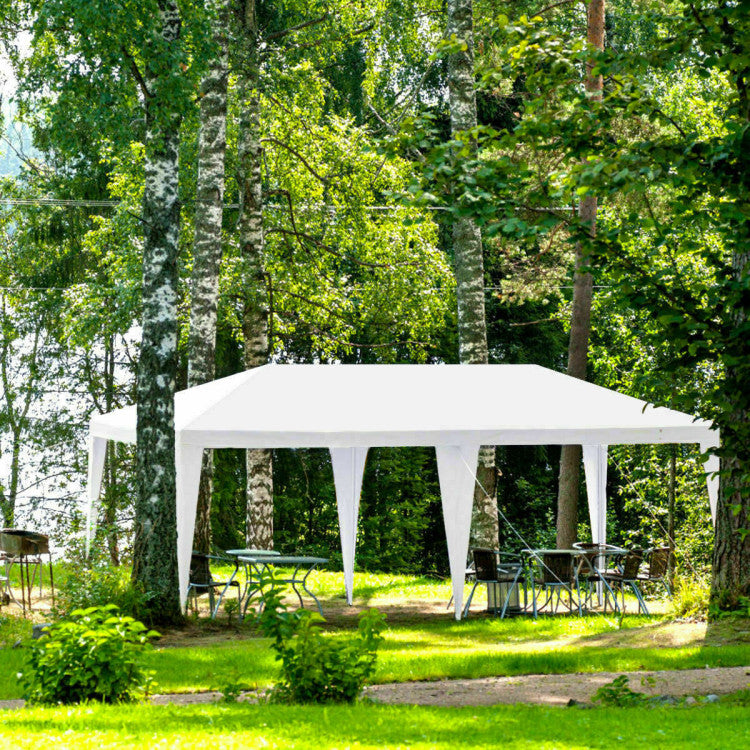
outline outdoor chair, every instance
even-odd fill
[[[465,574],[465,582],[472,582],[475,578],[475,572],[474,563],[470,552],[469,555],[469,559],[467,559]],[[452,593],[446,608],[448,611],[453,604],[454,598]],[[473,594],[473,588],[472,591]]]
[[[8,565],[5,554],[4,552],[0,552],[0,606],[10,604],[10,585],[8,575]]]
[[[631,550],[626,552],[620,562],[620,568],[616,570],[603,572],[603,576],[609,585],[619,589],[622,599],[622,610],[625,611],[625,587],[629,586],[635,595],[639,605],[639,610],[648,615],[648,610],[638,583],[645,579],[639,576],[640,567],[643,561],[644,554],[642,550]]]
[[[600,594],[604,593],[603,611],[606,612],[611,597],[613,612],[619,612],[617,598],[605,577],[608,558],[624,552],[621,548],[606,543],[584,542],[576,542],[571,546],[575,549],[580,550],[582,554],[576,559],[576,584],[579,596],[583,596],[582,607],[589,607],[595,591],[601,604]]]
[[[190,578],[188,589],[188,601],[192,603],[193,611],[198,614],[198,597],[204,594],[208,594],[209,600],[209,608],[211,619],[215,618],[221,600],[221,596],[218,603],[215,602],[215,589],[220,589],[223,597],[224,590],[230,587],[237,588],[238,615],[240,615],[241,595],[240,582],[236,580],[226,581],[218,581],[214,580],[210,570],[210,561],[215,560],[228,563],[232,563],[231,559],[220,556],[194,552],[191,557]]]
[[[475,580],[464,609],[464,618],[468,615],[472,599],[477,586],[481,583],[487,584],[488,600],[488,610],[503,617],[511,611],[516,612],[520,611],[518,596],[518,586],[525,581],[524,574],[524,569],[520,556],[509,553],[503,553],[487,548],[476,548],[472,551]]]
[[[644,583],[657,583],[663,585],[669,597],[673,596],[671,590],[668,579],[669,564],[671,555],[671,550],[667,547],[656,547],[645,550],[644,557],[648,565],[647,574],[638,580]]]
[[[556,613],[558,608],[563,602],[563,595],[567,590],[568,596],[567,608],[571,612],[577,607],[579,615],[583,614],[579,595],[574,603],[573,591],[576,587],[575,557],[568,551],[560,551],[550,550],[546,551],[531,552],[530,560],[532,567],[531,575],[534,616],[549,605],[551,612]],[[539,606],[537,600],[538,595],[544,595],[544,602]],[[538,584],[541,590],[535,589]]]

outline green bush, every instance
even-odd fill
[[[323,636],[320,625],[326,620],[316,612],[301,610],[289,613],[281,601],[281,589],[275,588],[264,596],[264,608],[258,619],[261,629],[266,636],[272,638],[277,660],[281,661],[281,679],[275,686],[271,695],[271,701],[289,703],[351,703],[359,696],[365,683],[374,671],[377,649],[381,641],[385,617],[376,610],[370,610],[360,616],[357,635],[344,640]]]
[[[599,703],[603,706],[610,707],[636,706],[648,702],[648,698],[645,694],[632,690],[629,686],[629,681],[627,675],[620,675],[611,682],[599,688],[592,696],[592,702]]]
[[[158,634],[132,618],[121,616],[115,605],[73,611],[69,617],[50,626],[42,637],[32,643],[24,671],[18,675],[26,700],[32,703],[49,704],[71,704],[91,700],[110,702],[130,701],[148,692],[152,676],[139,663],[140,654]]]
[[[104,563],[90,568],[66,570],[67,575],[63,579],[56,594],[55,613],[59,616],[64,616],[76,610],[113,604],[124,614],[139,619],[146,617],[148,612],[148,605],[151,595],[147,594],[139,584],[132,581],[129,567],[115,567]]]
[[[702,576],[694,575],[692,576],[680,576],[675,579],[673,590],[672,605],[672,612],[675,617],[688,618],[686,617],[704,619],[708,615],[710,592],[710,586],[708,580]]]

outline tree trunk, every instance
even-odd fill
[[[475,221],[467,217],[453,217],[453,245],[456,269],[458,315],[459,361],[463,364],[488,364],[488,351],[485,312],[483,255],[481,232]],[[448,61],[449,103],[452,135],[472,129],[477,125],[473,37],[473,0],[448,0],[446,38],[455,37],[465,43],[465,49],[449,56]],[[498,548],[499,540],[496,483],[495,452],[494,446],[482,446],[479,457],[472,523],[472,544],[476,546]]]
[[[20,447],[22,439],[22,433],[18,430],[14,429],[12,433],[12,443],[10,473],[10,481],[3,511],[5,526],[12,528],[15,524],[15,518],[20,470]]]
[[[118,498],[117,487],[117,444],[113,441],[108,441],[106,452],[106,469],[104,477],[103,506],[104,516],[102,525],[106,536],[108,550],[111,564],[119,567],[120,559],[118,542],[117,517],[117,502]],[[104,386],[104,397],[105,413],[111,412],[114,408],[115,364],[114,337],[110,334],[105,337]]]
[[[151,620],[156,623],[167,624],[181,620],[177,573],[174,399],[177,364],[177,269],[179,225],[178,180],[179,117],[170,107],[168,93],[161,92],[161,99],[146,99],[146,147],[143,219],[145,230],[143,258],[143,317],[137,389],[136,504],[135,513],[136,543],[134,547],[133,577],[152,597],[149,604]],[[179,40],[181,21],[175,0],[162,0],[159,11],[160,31],[163,44],[172,50]],[[146,81],[151,91],[159,90],[159,70],[163,60],[146,62]]]
[[[590,329],[593,282],[591,274],[584,270],[589,266],[588,252],[580,242],[576,249],[571,325],[569,342],[567,374],[585,380],[586,376]],[[577,539],[578,501],[582,451],[580,445],[564,445],[561,451],[559,478],[557,528],[557,547],[563,549],[569,548]],[[605,0],[589,0],[587,8],[587,43],[598,50],[604,50],[605,16]],[[579,205],[579,217],[582,223],[590,228],[591,237],[596,234],[597,197],[586,194]],[[603,88],[603,77],[591,75],[592,65],[588,65],[585,86],[589,99],[601,100]]]
[[[677,446],[673,443],[670,447],[669,475],[668,494],[668,512],[667,527],[669,552],[667,577],[671,588],[674,584],[675,564],[674,556],[675,546],[674,533],[675,535],[675,511],[676,489],[676,466]]]
[[[219,53],[211,61],[201,85],[200,114],[200,126],[198,140],[198,170],[196,194],[195,231],[191,285],[190,331],[188,341],[188,388],[214,380],[215,374],[215,357],[217,310],[222,243],[223,204],[225,184],[226,121],[227,109],[228,55],[227,25],[229,18],[228,0],[219,0],[213,4],[213,17],[214,39]],[[213,451],[205,450],[203,455],[193,548],[208,554],[211,549],[211,500],[213,485]]]
[[[750,414],[744,411],[734,413],[723,428],[722,441],[724,453],[721,459],[720,483],[721,487],[715,530],[711,592],[711,604],[719,610],[726,611],[741,610],[747,613],[750,594],[750,485],[748,479],[748,467],[750,463],[750,446],[747,440],[747,426],[750,421]],[[750,391],[750,379],[746,366],[727,367],[726,382],[723,388],[725,393],[746,393]],[[750,271],[750,251],[733,253],[733,269],[736,282],[741,285]],[[747,306],[738,308],[735,314],[735,323],[738,329],[747,325]],[[733,429],[732,425],[738,425],[739,429]]]
[[[238,181],[241,197],[239,234],[243,279],[243,312],[242,325],[244,345],[244,362],[246,369],[262,366],[268,362],[268,325],[269,307],[264,258],[262,171],[262,148],[260,132],[259,67],[258,59],[259,37],[253,0],[248,0],[243,20],[247,53],[241,64],[238,74],[240,84],[239,165]],[[247,482],[246,489],[246,543],[249,548],[273,549],[273,488],[272,455],[270,450],[247,450],[246,455]]]
[[[41,345],[43,322],[36,319],[31,347],[25,357],[28,371],[22,387],[15,394],[8,368],[11,353],[11,349],[7,336],[3,334],[0,367],[0,383],[5,403],[5,421],[8,425],[12,436],[11,445],[10,480],[7,493],[0,491],[0,508],[6,527],[14,527],[16,520],[17,498],[21,472],[20,457],[20,449],[26,440],[28,428],[28,414],[37,394],[36,388],[38,384],[40,368],[38,357]],[[4,297],[1,305],[3,319],[7,314]]]

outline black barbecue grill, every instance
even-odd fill
[[[54,588],[52,562],[49,547],[49,538],[45,535],[30,531],[18,529],[0,529],[0,558],[4,558],[5,568],[5,582],[0,576],[0,583],[4,583],[8,597],[21,606],[25,615],[27,606],[31,610],[31,599],[33,587],[38,574],[40,597],[42,593],[42,576],[43,564],[42,555],[47,555],[49,559],[50,586],[52,591],[52,602],[54,606]],[[21,602],[17,600],[10,586],[10,574],[14,564],[19,566],[21,586]]]

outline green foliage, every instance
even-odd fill
[[[645,694],[634,691],[629,687],[629,681],[627,675],[620,675],[611,682],[599,688],[592,696],[592,701],[607,707],[620,707],[641,705],[648,700]]]
[[[139,656],[152,638],[159,635],[131,617],[120,616],[115,605],[73,611],[68,618],[51,625],[43,636],[31,644],[27,662],[19,677],[26,701],[43,704],[69,704],[92,700],[107,702],[130,701],[148,692],[152,676],[139,664]]]
[[[709,618],[713,620],[730,619],[745,619],[750,617],[750,597],[740,596],[735,598],[724,595],[711,599],[708,609]]]
[[[745,707],[750,707],[750,689],[744,689],[728,695],[724,697],[722,702]]]
[[[4,613],[0,615],[0,649],[9,648],[13,646],[17,641],[23,640],[31,635],[31,626],[28,620],[19,616]]]
[[[131,617],[141,618],[146,615],[151,595],[145,592],[140,584],[132,580],[130,568],[125,566],[117,567],[105,564],[99,564],[90,568],[78,567],[74,569],[68,568],[56,591],[56,611],[63,616],[70,614],[77,610],[108,605],[114,605],[118,610]]]
[[[296,703],[351,703],[359,696],[365,683],[374,672],[377,649],[382,640],[381,632],[384,625],[384,617],[376,610],[370,610],[360,616],[357,635],[344,641],[324,636],[320,629],[325,619],[316,612],[300,610],[290,613],[282,603],[280,589],[276,588],[263,595],[264,608],[259,617],[259,624],[264,634],[274,640],[272,646],[282,665],[281,681],[273,688],[272,699],[277,702]]]
[[[708,581],[705,577],[697,575],[680,575],[675,579],[671,601],[672,612],[675,617],[686,618],[706,618],[709,608],[710,586]]]
[[[416,204],[438,204],[454,216],[474,216],[486,233],[532,259],[561,245],[579,245],[598,281],[613,289],[604,302],[614,302],[637,333],[635,346],[647,355],[632,369],[628,356],[603,368],[627,375],[634,370],[650,401],[703,416],[721,429],[722,495],[716,528],[723,554],[716,567],[714,599],[717,607],[743,610],[742,598],[749,596],[748,564],[750,524],[750,288],[748,176],[750,172],[750,99],[748,95],[750,24],[744,3],[715,3],[706,1],[653,5],[638,27],[650,44],[613,46],[600,53],[588,48],[578,28],[571,33],[540,18],[498,19],[487,34],[493,51],[481,60],[478,86],[485,95],[503,96],[518,88],[517,120],[498,127],[480,126],[445,143],[432,113],[408,123],[396,145],[405,152],[416,147],[424,152],[423,180],[409,187]],[[594,235],[576,211],[583,196],[596,196],[602,208]],[[603,98],[589,97],[580,82],[587,67],[604,78]],[[602,349],[617,352],[605,334]],[[606,319],[595,326],[606,332]],[[618,20],[618,34],[626,27]]]

